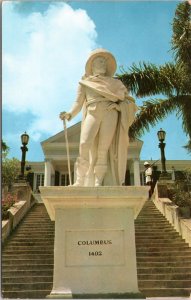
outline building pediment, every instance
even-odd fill
[[[66,147],[65,130],[62,130],[62,131],[51,137],[41,142],[41,144],[45,157],[45,158],[52,159],[61,159],[61,157],[66,157]],[[72,158],[79,156],[78,155],[80,139],[81,126],[81,122],[79,122],[74,125],[70,127],[67,128],[67,134],[70,150],[71,159]],[[133,139],[135,140],[131,140],[129,144],[128,155],[129,158],[139,158],[143,143],[142,141],[138,139]]]
[[[81,122],[79,122],[74,125],[70,127],[68,127],[67,131],[68,141],[71,142],[78,142],[78,144],[80,140]],[[65,130],[62,130],[62,131],[51,137],[41,142],[42,148],[43,146],[43,145],[51,143],[64,143],[66,142],[65,137]]]

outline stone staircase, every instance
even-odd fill
[[[147,201],[135,222],[135,228],[137,259],[138,285],[141,292],[148,297],[165,297],[184,296],[189,297],[191,290],[191,249],[158,210],[152,201]]]
[[[139,290],[148,297],[153,297],[158,296],[162,297],[179,296],[189,296],[191,288],[191,250],[178,234],[155,207],[152,201],[148,201],[145,205],[135,222],[136,239],[137,259]],[[29,212],[9,239],[3,248],[2,255],[2,289],[4,298],[23,298],[44,299],[49,294],[52,288],[53,276],[53,259],[54,237],[54,222],[51,222],[43,204],[36,204]]]
[[[2,293],[4,298],[18,298],[25,299],[23,298],[44,299],[49,294],[52,288],[53,278],[54,243],[54,222],[51,221],[45,208],[44,204],[36,204],[29,212],[12,235],[3,248],[2,255]]]

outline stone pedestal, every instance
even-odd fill
[[[136,260],[134,221],[140,211],[146,200],[148,195],[148,187],[79,187],[41,187],[40,189],[42,198],[51,219],[55,221],[54,273],[53,288],[50,297],[53,298],[86,298],[103,298],[107,297],[112,298],[119,298],[123,297],[130,298],[142,298],[138,290]]]

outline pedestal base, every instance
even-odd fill
[[[41,196],[52,219],[55,219],[55,238],[54,261],[54,271],[53,288],[49,298],[103,298],[143,298],[138,289],[137,277],[136,258],[134,220],[144,204],[147,198],[149,187],[106,187],[90,188],[64,187],[60,188],[56,187],[41,187]]]

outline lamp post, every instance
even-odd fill
[[[166,173],[166,169],[165,160],[166,162],[165,154],[165,150],[164,152],[165,146],[166,144],[164,142],[166,134],[166,132],[161,128],[157,133],[158,137],[160,144],[159,142],[159,147],[161,151],[161,158],[162,170],[162,174],[160,175],[166,175],[167,171]]]
[[[21,148],[22,152],[21,167],[21,171],[20,178],[23,179],[24,179],[24,175],[25,163],[26,153],[28,150],[27,146],[26,145],[28,144],[29,140],[29,136],[25,131],[25,133],[21,135],[21,141],[23,146]]]

